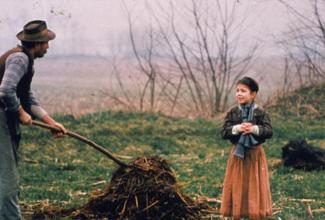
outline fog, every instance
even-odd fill
[[[154,17],[159,18],[162,23],[167,20],[164,16],[170,12],[171,5],[175,8],[174,21],[182,34],[191,31],[189,20],[186,13],[190,10],[191,3],[195,2],[203,13],[213,13],[209,22],[214,22],[218,25],[219,19],[227,14],[232,6],[236,6],[236,26],[240,35],[235,56],[245,56],[253,45],[258,45],[258,60],[254,61],[254,66],[249,70],[249,75],[257,78],[261,84],[261,91],[260,98],[265,100],[276,91],[282,82],[283,65],[281,56],[283,52],[275,42],[282,34],[288,30],[288,24],[294,21],[284,6],[276,0],[219,0],[222,9],[213,8],[217,1],[201,0],[169,0],[61,0],[0,0],[0,54],[20,43],[15,36],[29,20],[41,19],[46,21],[49,29],[56,33],[56,39],[50,42],[50,48],[44,59],[38,59],[35,63],[36,73],[33,80],[33,87],[46,109],[50,112],[80,112],[84,113],[110,108],[115,105],[109,96],[119,96],[116,76],[112,71],[112,60],[122,60],[120,70],[123,83],[131,95],[140,94],[146,79],[139,80],[141,73],[131,66],[134,55],[130,41],[128,15],[130,16],[137,49],[139,53],[148,52],[148,50],[141,51],[142,44],[147,40],[148,26],[158,30]],[[303,1],[287,0],[300,9],[306,9]],[[158,44],[154,51],[161,51]],[[216,48],[212,42],[210,48]],[[192,31],[189,35],[196,36]],[[231,34],[237,31],[235,28]],[[157,63],[161,62],[158,57]]]
[[[129,43],[128,28],[126,9],[129,10],[135,23],[135,32],[140,32],[144,29],[149,17],[149,7],[156,13],[160,11],[158,4],[168,9],[169,1],[163,0],[148,1],[142,0],[90,0],[53,0],[49,1],[45,0],[0,0],[0,28],[1,32],[0,37],[1,42],[0,47],[1,53],[19,43],[14,35],[22,29],[24,24],[33,19],[43,19],[47,21],[48,27],[57,34],[57,38],[51,42],[49,56],[73,55],[99,55],[110,56],[118,50],[128,54],[131,51]],[[248,24],[241,36],[243,42],[240,48],[244,52],[246,48],[245,45],[251,42],[257,42],[262,48],[262,55],[267,56],[280,54],[274,45],[274,39],[286,29],[289,18],[286,8],[276,0],[221,0],[220,2],[227,1],[229,5],[233,4],[237,4],[237,16],[246,19]],[[185,7],[192,2],[188,0],[177,0],[172,2],[180,7]],[[177,17],[179,23],[185,23],[184,19],[181,15]],[[304,5],[295,1],[296,7],[303,7]]]

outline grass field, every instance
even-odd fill
[[[134,157],[157,154],[168,159],[177,174],[179,183],[183,186],[183,190],[192,197],[203,196],[220,199],[222,187],[222,182],[230,147],[229,143],[220,139],[218,134],[221,125],[221,121],[209,121],[201,119],[193,120],[170,118],[158,115],[115,112],[103,112],[84,116],[76,120],[68,116],[57,116],[57,120],[61,121],[70,129],[88,137],[119,155]],[[105,157],[88,146],[70,138],[52,139],[48,131],[33,127],[25,128],[24,140],[21,149],[21,156],[20,169],[22,190],[21,195],[22,204],[38,207],[47,204],[69,207],[85,203],[91,192],[102,188],[109,182],[110,175],[117,166]],[[325,147],[324,121],[289,121],[290,125],[278,118],[274,123],[274,138],[266,143],[264,147],[269,161],[270,176],[275,216],[284,219],[307,219],[306,206],[310,205],[312,210],[318,210],[325,207],[325,177],[324,172],[305,172],[283,167],[280,163],[281,155],[281,147],[290,139],[302,137],[306,138],[315,145]],[[315,219],[325,219],[325,213],[314,212]],[[308,199],[306,204],[299,200]],[[219,207],[219,203],[210,205]],[[301,127],[305,129],[300,132]]]
[[[220,199],[227,158],[231,147],[229,143],[221,139],[219,133],[222,124],[222,120],[217,120],[171,118],[156,114],[142,113],[104,112],[85,115],[80,118],[76,119],[68,115],[55,115],[56,119],[64,124],[69,129],[87,137],[117,154],[127,156],[124,160],[128,163],[132,158],[149,155],[158,155],[167,159],[177,174],[178,182],[183,187],[183,191],[194,198],[201,196]],[[85,144],[68,137],[57,139],[52,138],[50,132],[34,127],[23,127],[23,139],[20,150],[21,202],[25,215],[30,211],[38,209],[49,204],[64,207],[71,207],[85,203],[93,191],[103,188],[108,182],[117,165]],[[271,219],[308,219],[307,208],[309,207],[313,211],[314,219],[325,219],[325,178],[324,171],[305,172],[283,167],[281,163],[281,148],[291,139],[304,138],[315,146],[325,148],[325,121],[324,117],[306,120],[293,115],[284,116],[278,113],[272,113],[274,132],[274,137],[263,145],[267,155],[273,201],[274,215]],[[220,203],[211,203],[210,205],[216,208],[220,207]],[[213,219],[220,219],[216,215]]]

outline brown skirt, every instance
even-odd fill
[[[224,216],[238,218],[247,217],[250,219],[263,219],[264,217],[272,215],[272,204],[269,181],[266,156],[262,146],[261,145],[245,152],[245,158],[243,159],[233,155],[235,149],[235,145],[232,149],[228,162],[223,186],[222,201],[220,213]]]

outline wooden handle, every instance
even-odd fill
[[[69,131],[68,130],[66,135],[67,135],[74,138],[79,140],[91,146],[98,151],[99,151],[104,154],[119,165],[123,167],[127,167],[128,165],[117,158],[109,151],[103,147],[88,139],[76,133]],[[32,123],[34,125],[44,128],[56,131],[62,131],[58,128],[38,121],[33,120]]]

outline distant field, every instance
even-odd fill
[[[67,113],[77,115],[109,109],[117,110],[123,108],[106,94],[122,97],[122,93],[118,85],[116,76],[112,69],[111,61],[107,59],[99,57],[62,57],[60,58],[47,58],[36,60],[35,65],[36,72],[33,82],[33,87],[42,103],[45,108],[51,113]],[[261,59],[249,73],[256,77],[260,83],[261,91],[258,98],[263,102],[281,86],[280,68],[281,64],[278,57],[277,59],[270,58],[268,59]],[[138,73],[135,69],[128,70],[130,62],[126,61],[121,64],[121,79],[124,84],[126,89],[133,95],[132,100],[138,105],[140,92],[144,84],[143,76]],[[164,107],[164,101],[162,100],[156,110],[168,113]],[[183,114],[179,112],[177,115]]]

